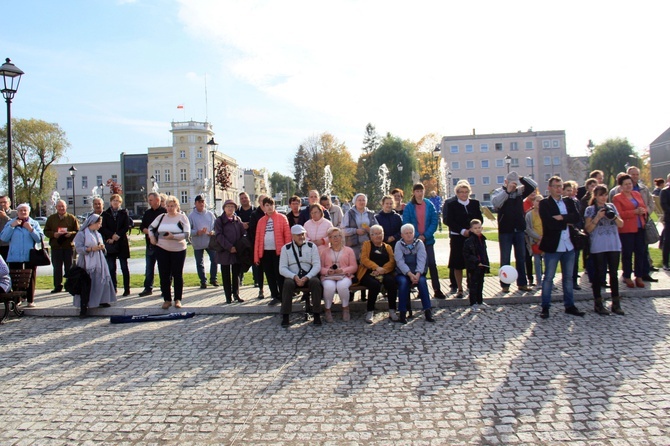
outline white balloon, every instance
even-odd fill
[[[509,265],[503,265],[499,270],[499,277],[500,281],[506,284],[511,284],[515,282],[518,276],[517,270],[513,267]]]

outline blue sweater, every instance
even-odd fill
[[[378,224],[383,227],[384,231],[384,243],[390,243],[394,247],[396,242],[401,238],[400,230],[403,223],[402,218],[399,214],[392,210],[389,214],[382,211],[375,215]],[[393,236],[395,240],[394,242],[388,242],[388,237]]]
[[[8,222],[0,233],[0,239],[9,243],[9,250],[7,262],[25,263],[29,261],[29,251],[35,247],[35,243],[39,242],[44,235],[37,221],[30,218],[29,223],[33,229],[33,233],[19,226],[13,227],[12,223],[17,219],[13,219]]]
[[[435,244],[434,234],[438,226],[438,217],[437,212],[433,204],[428,200],[424,198],[423,201],[426,210],[425,221],[425,233],[422,234],[418,232],[418,222],[416,214],[415,206],[411,201],[407,203],[403,212],[403,224],[410,223],[415,227],[415,237],[417,238],[422,235],[424,236],[426,245],[431,245]]]

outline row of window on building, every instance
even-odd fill
[[[81,184],[81,188],[85,190],[89,190],[89,180],[88,176],[81,176],[80,178]],[[105,185],[107,180],[103,180],[103,176],[99,174],[96,178],[96,183],[93,187],[101,185]],[[73,177],[66,177],[66,189],[71,190],[73,189]],[[118,182],[118,175],[111,175],[111,179],[115,182]],[[58,184],[56,184],[56,190],[58,190]]]
[[[465,178],[471,186],[480,185],[488,185],[495,184],[497,187],[503,184],[506,177],[505,175],[496,175],[495,178],[495,183],[492,183],[492,177],[488,176],[481,176],[481,183],[478,182],[477,177],[469,177]],[[545,181],[547,181],[553,176],[561,176],[560,172],[544,173]],[[456,186],[458,182],[462,179],[458,177],[452,177],[452,186]]]
[[[542,149],[552,149],[561,147],[560,140],[542,140]],[[519,151],[519,142],[509,142],[509,151]],[[460,145],[455,144],[450,146],[450,153],[455,154],[460,153]],[[465,144],[464,149],[465,153],[474,153],[474,144]],[[479,152],[489,152],[489,143],[481,143]],[[534,145],[533,141],[525,141],[525,150],[534,150]],[[503,151],[504,147],[503,143],[494,143],[494,151]]]
[[[543,159],[543,166],[550,166],[553,164],[555,166],[561,165],[561,158],[558,156],[551,157],[546,155]],[[453,171],[461,169],[461,161],[451,161],[450,168]],[[484,160],[480,160],[480,168],[485,169],[492,167],[489,159]],[[465,169],[474,169],[476,168],[474,160],[465,160]],[[519,158],[511,158],[510,168],[519,168]],[[505,167],[505,159],[495,159],[495,167],[500,168]],[[526,167],[534,167],[534,158],[527,159],[526,160]]]

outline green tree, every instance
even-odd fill
[[[324,177],[325,167],[329,165],[333,176],[332,189],[333,193],[347,198],[353,195],[356,166],[345,144],[340,142],[331,134],[327,132],[311,136],[301,143],[294,157],[294,174],[297,183],[300,178],[299,189],[304,196],[309,190],[315,189],[323,193],[324,187]]]
[[[42,203],[50,198],[51,194],[55,187],[56,177],[55,170],[49,168],[62,157],[70,146],[65,133],[57,124],[35,119],[12,119],[12,126],[13,174],[15,189],[15,203],[28,202],[34,210],[39,209]],[[6,126],[0,130],[0,145],[7,147],[7,131]],[[6,151],[0,151],[0,166],[8,166]],[[7,171],[5,168],[2,175],[4,184],[7,184]]]
[[[384,164],[388,167],[391,184],[391,188],[398,187],[406,192],[411,191],[411,173],[418,170],[416,145],[410,141],[405,140],[388,133],[382,140],[380,145],[372,154],[366,162],[366,168],[365,170],[368,174],[368,185],[371,189],[369,195],[369,202],[376,202],[382,197],[381,183],[378,172],[379,167]],[[398,168],[400,163],[402,166],[402,172]]]
[[[269,178],[270,185],[272,190],[274,194],[282,193],[285,199],[286,203],[288,203],[287,199],[291,196],[297,192],[293,178],[282,174],[278,172],[273,172]]]
[[[294,157],[294,180],[297,190],[298,195],[304,196],[307,195],[307,189],[304,183],[305,178],[307,174],[307,170],[309,162],[307,151],[303,145],[300,145]]]
[[[589,170],[601,170],[604,174],[604,183],[613,187],[617,173],[625,171],[626,167],[634,165],[639,167],[640,161],[635,153],[633,148],[626,138],[613,138],[595,146],[589,162]]]

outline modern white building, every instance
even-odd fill
[[[112,162],[81,163],[63,164],[56,164],[52,166],[56,173],[56,185],[55,190],[68,205],[68,212],[77,215],[84,214],[92,209],[91,199],[92,195],[100,195],[104,198],[109,196],[109,188],[105,185],[109,179],[118,183],[121,176],[121,164],[117,161]],[[51,207],[51,203],[47,203],[47,213],[55,212]],[[70,170],[73,166],[74,170],[72,176]]]
[[[565,131],[529,131],[524,132],[477,135],[473,129],[472,135],[450,136],[443,137],[440,144],[440,154],[446,166],[445,177],[441,179],[440,184],[447,184],[447,190],[440,190],[442,195],[452,195],[454,187],[459,180],[466,179],[472,186],[472,197],[482,201],[489,201],[492,191],[503,184],[508,171],[516,171],[522,176],[532,176],[538,184],[541,193],[545,192],[547,180],[554,175],[563,176],[567,175],[567,160]]]

